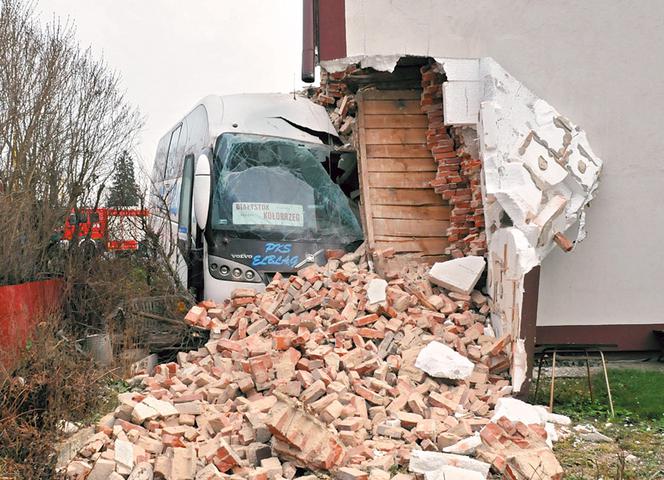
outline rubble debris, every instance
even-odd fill
[[[131,371],[132,375],[135,375],[143,373],[152,374],[153,369],[157,365],[158,361],[158,355],[153,353],[137,361],[131,365]]]
[[[433,377],[460,380],[467,379],[473,373],[474,365],[470,360],[456,352],[451,348],[437,341],[432,341],[423,349],[419,353],[416,360],[415,366]]]
[[[443,448],[443,453],[451,453],[465,455],[472,455],[477,447],[479,447],[482,443],[481,438],[477,432],[475,434],[460,441],[452,445]]]
[[[136,465],[129,476],[127,480],[153,480],[154,476],[153,468],[151,464],[147,462],[143,462]]]
[[[86,478],[88,480],[106,480],[115,472],[116,464],[113,460],[104,458],[100,458],[95,462],[94,466]]]
[[[529,480],[533,478],[540,478],[550,480],[558,480],[562,479],[563,470],[546,441],[547,437],[546,429],[538,423],[528,425],[520,421],[513,422],[506,417],[501,417],[497,421],[493,421],[485,426],[479,433],[483,444],[476,449],[476,455],[478,459],[491,463],[492,469],[510,480]]]
[[[417,473],[421,473],[426,475],[434,473],[444,467],[449,467],[449,466],[476,472],[481,474],[483,479],[489,474],[490,464],[461,455],[450,454],[428,451],[412,451],[409,466],[409,470]]]
[[[548,422],[558,425],[563,426],[567,426],[571,425],[571,419],[567,416],[559,414],[551,413],[547,411],[546,418],[544,419]]]
[[[118,407],[97,424],[97,433],[88,439],[66,470],[68,478],[115,478],[150,477],[148,463],[155,479],[204,480],[231,475],[252,480],[314,479],[310,473],[326,471],[343,480],[387,480],[392,466],[408,467],[414,472],[427,472],[427,478],[486,478],[491,463],[496,471],[508,471],[497,459],[500,455],[513,471],[526,470],[531,452],[524,442],[530,442],[534,449],[546,448],[546,431],[540,423],[501,433],[519,451],[504,453],[502,445],[488,442],[495,427],[510,420],[490,421],[500,401],[512,392],[508,377],[511,335],[495,338],[486,324],[491,302],[477,290],[466,294],[444,289],[427,281],[427,270],[420,265],[387,274],[384,302],[370,303],[369,292],[380,278],[370,271],[363,255],[350,255],[321,266],[311,265],[286,278],[278,274],[262,293],[238,289],[222,306],[207,301],[192,309],[184,320],[195,327],[209,329],[209,341],[201,349],[177,354],[177,361],[154,366],[152,375],[144,373],[129,379],[135,390],[118,395]],[[477,455],[479,460],[441,450]],[[398,480],[415,480],[410,474],[400,474]],[[439,364],[446,357],[453,369]],[[433,358],[435,351],[445,351],[444,356]],[[434,376],[447,369],[444,379]]]
[[[367,285],[366,291],[368,304],[371,305],[384,302],[386,299],[386,289],[388,285],[386,281],[382,279],[377,278],[371,280]]]
[[[467,295],[471,293],[485,268],[486,262],[484,258],[479,256],[467,256],[443,262],[438,262],[433,265],[429,273],[429,280],[433,283],[454,292],[462,293]]]
[[[485,480],[487,476],[475,471],[446,465],[435,471],[425,475],[426,480]]]
[[[553,240],[563,251],[568,252],[572,251],[574,246],[573,242],[569,239],[561,232],[556,232],[553,237]]]
[[[577,434],[579,438],[585,441],[597,443],[605,443],[614,442],[611,438],[599,432],[593,425],[588,424],[586,425],[576,425],[573,429]]]
[[[511,374],[514,391],[520,391],[522,386],[526,380],[528,367],[528,358],[525,345],[525,340],[521,338],[517,338],[513,348],[512,357]]]
[[[92,469],[92,465],[86,461],[73,461],[66,466],[66,477],[70,479],[78,480],[82,480],[86,478]]]
[[[340,465],[346,453],[344,447],[327,428],[327,426],[313,416],[307,413],[282,396],[282,400],[278,401],[270,410],[270,415],[265,422],[273,436],[272,449],[277,453],[301,466],[329,470]],[[337,419],[339,415],[332,415],[329,423]],[[333,401],[342,408],[339,402]]]
[[[539,424],[543,425],[546,421],[548,412],[542,407],[534,406],[520,400],[513,398],[502,398],[497,401],[492,421],[504,417],[514,422],[519,421],[526,424]]]

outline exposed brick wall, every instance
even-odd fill
[[[354,97],[350,92],[346,83],[347,76],[359,68],[355,65],[350,65],[343,71],[331,73],[321,69],[320,86],[316,89],[309,92],[310,99],[315,102],[323,106],[327,109],[333,124],[339,133],[344,144],[352,140],[355,124],[356,103]]]
[[[319,92],[315,100],[319,103],[326,106],[331,106],[335,104],[337,100],[348,94],[348,88],[344,80],[348,74],[355,70],[354,65],[345,71],[328,73],[330,72],[322,70],[321,74]]]
[[[455,257],[470,255],[483,255],[487,254],[483,206],[481,192],[481,161],[473,145],[466,145],[472,137],[463,133],[462,128],[445,126],[443,116],[442,85],[445,79],[441,66],[437,64],[423,66],[420,70],[422,75],[421,83],[422,89],[421,104],[422,110],[428,118],[427,145],[438,165],[437,176],[430,184],[452,208],[449,227],[445,233],[450,243],[445,254]],[[310,93],[312,100],[326,107],[329,112],[334,125],[339,131],[344,143],[353,143],[353,132],[355,125],[355,100],[346,83],[348,76],[360,68],[356,65],[349,65],[345,71],[330,73],[322,69],[320,87]]]
[[[438,165],[436,178],[431,182],[432,187],[448,202],[452,208],[449,227],[446,232],[450,244],[445,253],[456,258],[468,255],[486,255],[486,237],[484,231],[484,218],[481,191],[481,161],[473,155],[471,146],[465,144],[467,136],[462,135],[460,129],[444,126],[443,109],[442,86],[444,78],[440,64],[422,66],[422,86],[421,107],[428,117],[427,143]]]

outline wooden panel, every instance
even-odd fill
[[[386,144],[384,145],[395,144],[409,144],[417,144],[415,145],[426,143],[426,130],[422,128],[374,129],[365,128],[366,135],[364,139],[367,145]]]
[[[372,206],[373,218],[398,219],[421,219],[444,220],[449,220],[451,207],[445,206],[412,206],[390,205],[379,205],[377,204]]]
[[[431,188],[430,183],[436,176],[431,172],[409,172],[406,176],[402,173],[394,173],[370,172],[364,174],[368,176],[369,182],[372,188],[390,188],[413,189],[427,189]]]
[[[394,115],[405,114],[422,114],[419,100],[365,100],[363,107],[365,115],[378,114]]]
[[[394,157],[398,158],[417,157],[432,158],[431,153],[425,144],[417,145],[369,145],[365,144],[367,157]]]
[[[427,117],[421,114],[415,115],[365,115],[365,128],[427,128],[428,124]]]
[[[435,193],[433,189],[426,189],[420,190],[376,188],[370,188],[369,200],[371,204],[394,205],[442,205],[443,203],[440,195]]]
[[[420,100],[422,91],[418,89],[414,90],[388,90],[366,89],[361,91],[362,96],[366,100]]]
[[[379,236],[416,237],[439,237],[444,234],[449,226],[449,221],[437,220],[415,220],[393,219],[374,219],[373,220],[374,235]]]
[[[369,172],[437,172],[437,166],[433,159],[429,158],[379,158],[368,158],[366,164]],[[435,178],[435,174],[430,177]]]
[[[416,238],[393,237],[387,236],[381,236],[376,238],[376,248],[382,249],[391,247],[395,249],[397,253],[412,253],[421,252],[428,255],[442,255],[449,244],[446,237]]]
[[[371,89],[362,91],[358,94],[359,160],[360,184],[362,192],[363,215],[369,248],[383,248],[394,247],[396,252],[406,256],[394,258],[417,258],[433,261],[442,257],[448,245],[446,233],[449,226],[450,208],[429,184],[436,176],[437,166],[426,144],[427,117],[420,110],[419,100],[421,91],[417,90],[391,91]]]

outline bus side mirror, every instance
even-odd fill
[[[210,188],[211,184],[210,167],[210,161],[207,155],[201,153],[196,162],[193,189],[194,210],[198,227],[204,231],[207,222],[210,199]]]

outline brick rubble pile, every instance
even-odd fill
[[[321,475],[343,480],[407,480],[424,476],[427,480],[486,479],[490,468],[512,479],[530,479],[535,469],[541,479],[561,479],[560,467],[548,446],[550,430],[546,411],[522,418],[533,406],[510,406],[508,373],[511,344],[509,336],[496,338],[487,322],[489,299],[468,284],[456,286],[453,269],[447,269],[448,278],[427,278],[426,266],[414,265],[381,278],[370,272],[362,252],[355,252],[321,266],[310,266],[287,278],[277,275],[262,294],[241,288],[222,306],[206,301],[190,310],[185,321],[210,331],[210,340],[201,350],[178,353],[177,362],[158,365],[150,375],[143,374],[131,379],[137,390],[118,395],[119,406],[99,422],[96,432],[67,467],[67,479],[138,479],[201,480],[232,478],[255,480],[314,479]]]

